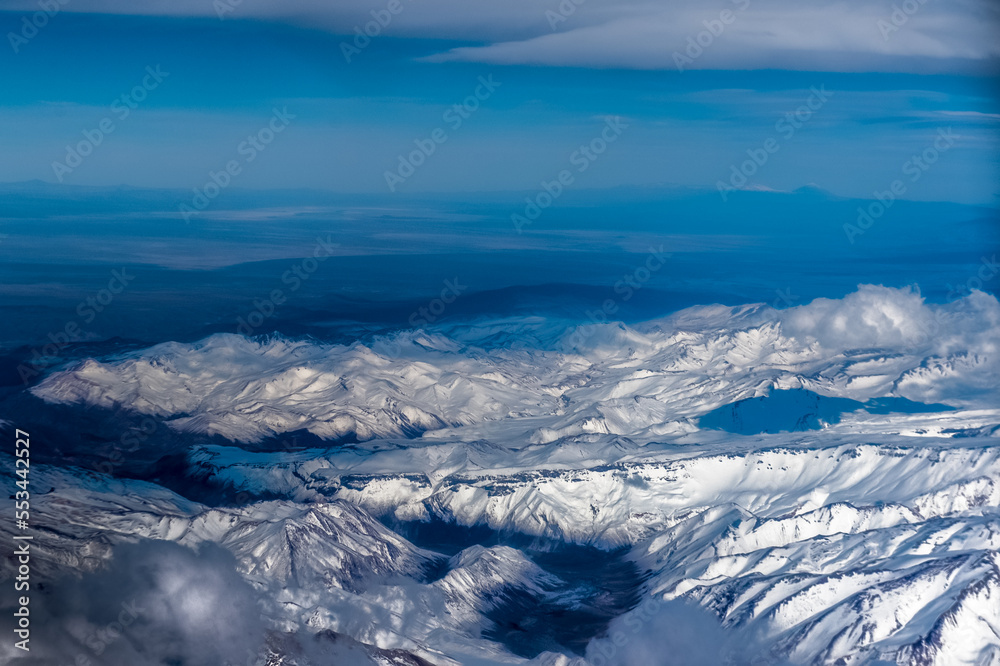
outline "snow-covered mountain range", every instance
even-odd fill
[[[1000,406],[998,398],[1000,303],[980,291],[945,305],[927,305],[916,291],[863,286],[855,294],[779,311],[765,306],[693,308],[651,323],[572,326],[539,318],[457,323],[335,345],[314,341],[217,335],[193,344],[172,343],[59,368],[31,390],[47,403],[148,414],[177,434],[219,435],[231,443],[190,446],[180,472],[186,480],[245,499],[236,506],[207,506],[155,484],[49,465],[33,469],[35,487],[52,488],[34,499],[38,575],[54,578],[70,568],[99,574],[126,544],[150,541],[224,550],[252,597],[272,638],[262,650],[271,663],[324,664],[315,640],[369,663],[494,664],[648,663],[682,615],[700,644],[683,658],[689,664],[1000,664]],[[295,451],[245,450],[242,446],[304,430],[329,444]],[[578,633],[540,628],[533,607],[572,618]],[[576,578],[570,563],[604,552],[604,575]],[[450,536],[433,540],[407,529],[418,524]]]

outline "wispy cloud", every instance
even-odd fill
[[[903,19],[893,16],[893,6],[884,3],[818,2],[807,4],[782,3],[775,0],[736,0],[718,7],[688,2],[648,5],[641,11],[624,11],[597,24],[583,24],[525,39],[456,48],[428,59],[436,61],[475,61],[495,63],[652,69],[783,69],[817,71],[963,71],[996,68],[1000,45],[995,39],[999,8],[980,3],[966,2],[924,7]]]
[[[685,66],[691,69],[780,69],[830,71],[964,71],[996,68],[1000,55],[1000,43],[994,38],[1000,21],[1000,6],[988,0],[957,0],[945,3],[916,0],[904,4],[887,0],[815,0],[806,4],[776,0],[724,0],[708,4],[694,0],[624,0],[585,0],[568,13],[556,2],[467,0],[458,7],[452,0],[402,0],[398,17],[379,31],[391,36],[458,40],[473,43],[432,56],[433,60],[564,66],[675,69],[677,54],[687,55],[686,48],[694,42],[696,55]],[[332,3],[313,0],[289,0],[278,4],[264,0],[243,0],[224,15],[227,20],[250,19],[284,22],[344,35],[372,20],[382,3],[353,0]],[[202,0],[152,0],[140,4],[123,0],[75,0],[65,11],[96,13],[217,17],[215,4]],[[34,0],[0,0],[0,9],[29,11],[36,9]]]

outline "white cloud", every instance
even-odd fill
[[[892,22],[892,6],[842,2],[782,3],[775,0],[751,0],[732,5],[707,6],[689,2],[649,5],[641,12],[629,12],[593,25],[578,24],[561,31],[487,45],[456,48],[433,59],[518,64],[571,65],[649,69],[783,69],[829,71],[913,71],[963,69],[1000,56],[1000,47],[994,38],[997,11],[980,3],[963,3],[942,8],[925,6],[903,21]]]
[[[958,0],[946,3],[921,0],[865,2],[861,0],[817,0],[793,3],[781,0],[733,0],[707,4],[691,0],[634,1],[599,0],[534,2],[523,0],[498,3],[485,0],[402,0],[402,9],[379,33],[401,37],[462,40],[481,44],[456,48],[434,57],[438,60],[474,61],[502,64],[675,69],[674,52],[683,54],[689,39],[703,40],[703,51],[685,65],[690,69],[753,69],[768,68],[827,71],[948,71],[995,67],[1000,50],[995,34],[1000,17],[1000,7],[988,0]],[[244,18],[280,21],[347,35],[373,18],[371,12],[385,9],[386,3],[349,0],[333,3],[305,0],[276,3],[261,0],[229,1],[233,10],[224,14],[226,21]],[[153,0],[142,4],[120,0],[76,0],[64,11],[214,17],[218,15],[216,4],[205,0]],[[0,9],[31,11],[37,9],[34,0],[0,0]],[[732,20],[720,30],[720,12],[732,11]],[[706,34],[706,22],[711,23],[718,35]],[[559,15],[559,6],[576,7]]]
[[[820,298],[808,304],[783,311],[781,315],[783,332],[803,341],[818,341],[824,348],[832,351],[861,347],[876,347],[881,348],[907,346],[925,342],[934,325],[934,317],[930,309],[924,306],[920,292],[914,289],[893,289],[871,285],[860,285],[858,291],[839,299]]]

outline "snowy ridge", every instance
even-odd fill
[[[300,494],[287,485],[290,479],[324,478],[327,484],[311,488],[402,519],[437,519],[611,546],[630,545],[638,565],[652,573],[648,590],[659,598],[690,598],[715,612],[728,627],[752,632],[768,643],[777,656],[802,664],[865,663],[876,658],[908,663],[974,663],[1000,644],[984,627],[977,631],[978,651],[966,661],[948,661],[956,654],[970,655],[963,631],[947,618],[995,598],[995,554],[1000,546],[1000,448],[988,440],[963,440],[963,447],[940,438],[923,446],[871,445],[816,448],[814,438],[788,434],[762,437],[787,445],[727,454],[680,454],[673,448],[616,449],[620,458],[643,456],[643,461],[621,461],[585,469],[464,470],[434,482],[423,473],[355,477],[345,470],[334,484],[327,465],[349,458],[330,454],[296,462],[297,473],[289,476],[266,465],[222,465],[220,456],[195,455],[205,463],[212,461],[216,475],[242,487]],[[975,621],[988,627],[1000,624],[1000,606],[983,611]],[[374,455],[391,461],[396,452],[386,451]],[[367,457],[364,466],[379,464]]]
[[[434,585],[442,590],[448,599],[449,610],[465,625],[478,631],[483,625],[481,613],[497,608],[517,594],[539,598],[551,597],[561,581],[537,566],[516,549],[504,546],[485,547],[476,545],[464,550],[453,558],[449,564],[450,572]]]
[[[36,469],[38,483],[58,488],[35,501],[38,523],[61,525],[40,543],[39,571],[54,572],[59,565],[98,567],[116,541],[146,537],[192,545],[209,540],[235,553],[243,575],[265,592],[272,617],[317,631],[333,631],[381,649],[402,649],[439,664],[444,654],[465,664],[470,654],[493,654],[485,663],[518,662],[499,646],[476,637],[490,624],[484,615],[515,593],[550,599],[559,582],[511,547],[471,547],[452,558],[442,579],[429,583],[392,583],[393,579],[419,581],[433,557],[386,529],[361,507],[379,507],[399,518],[434,518],[611,545],[630,544],[634,561],[649,574],[647,592],[662,599],[692,599],[713,612],[732,630],[749,631],[775,655],[797,664],[862,663],[939,664],[987,663],[1000,647],[997,556],[1000,545],[1000,447],[966,439],[962,448],[944,439],[936,446],[843,446],[827,449],[787,446],[720,455],[711,452],[655,462],[618,462],[589,469],[548,469],[452,475],[432,485],[413,472],[326,487],[333,495],[305,505],[284,500],[261,502],[239,509],[209,509],[146,483],[114,481],[85,472]],[[268,468],[236,462],[217,471],[229,475]],[[253,476],[253,484],[275,477]]]
[[[525,660],[506,654],[501,646],[479,638],[480,630],[490,624],[484,615],[507,589],[539,591],[554,580],[512,549],[500,547],[481,553],[473,549],[456,558],[447,577],[434,583],[422,583],[429,564],[441,564],[440,556],[417,548],[379,523],[362,509],[341,501],[304,505],[282,501],[261,502],[237,509],[213,509],[188,501],[153,484],[137,481],[114,481],[82,470],[33,467],[34,482],[53,488],[33,501],[33,515],[37,525],[58,525],[58,530],[42,528],[32,552],[33,574],[47,581],[67,573],[99,570],[107,564],[116,544],[148,539],[171,541],[193,547],[204,542],[216,543],[235,554],[241,574],[261,592],[265,615],[277,630],[304,628],[314,634],[340,634],[365,645],[357,648],[378,663],[416,664],[419,657],[432,664],[476,663],[474,658],[485,657],[483,663],[519,663]],[[8,557],[2,561],[5,580],[16,574],[16,558]],[[8,540],[15,532],[5,524],[0,531]],[[14,493],[13,479],[4,481],[5,492]],[[297,664],[294,658],[273,663]],[[443,644],[453,656],[440,652]]]
[[[435,664],[517,664],[529,661],[491,639],[492,612],[517,612],[527,604],[569,608],[577,592],[515,547],[460,544],[465,549],[449,559],[418,547],[384,526],[421,521],[627,551],[646,599],[696,602],[736,638],[735,651],[752,646],[764,664],[1000,665],[1000,404],[998,400],[1000,303],[979,291],[947,305],[926,305],[916,291],[864,286],[851,295],[779,311],[761,305],[697,307],[642,325],[607,324],[573,329],[539,318],[457,324],[426,331],[408,331],[352,345],[224,335],[81,363],[49,375],[31,390],[47,402],[131,410],[163,421],[176,431],[221,435],[234,442],[254,442],[303,429],[331,442],[329,447],[279,452],[249,452],[235,446],[193,446],[187,452],[183,480],[267,499],[238,508],[209,508],[148,483],[115,480],[83,471],[32,467],[33,483],[54,489],[33,498],[33,522],[52,526],[38,545],[38,575],[101,568],[117,542],[145,538],[194,545],[212,542],[231,552],[275,631],[349,637],[367,650],[400,651]],[[759,428],[744,436],[700,426],[702,417],[721,407],[765,395],[764,419],[774,403],[790,404],[792,430]],[[855,401],[834,420],[820,412],[844,398]],[[569,665],[569,655],[539,654],[535,664]],[[638,606],[619,618],[651,628]],[[613,639],[592,633],[594,650]]]
[[[253,441],[303,429],[325,439],[369,439],[416,436],[479,438],[517,431],[542,444],[579,434],[615,434],[643,440],[695,431],[694,419],[714,408],[776,389],[804,388],[822,395],[864,399],[889,395],[968,408],[998,407],[989,390],[1000,370],[994,331],[1000,324],[1000,303],[979,291],[949,305],[927,306],[916,292],[867,286],[839,301],[821,300],[781,312],[762,306],[693,308],[634,329],[617,323],[562,331],[558,322],[537,333],[544,340],[559,339],[553,348],[527,349],[523,344],[495,347],[497,332],[488,325],[427,332],[409,331],[370,344],[332,345],[275,338],[252,340],[229,334],[216,335],[194,344],[171,343],[54,373],[31,390],[48,402],[124,408],[165,418],[176,430],[221,435],[235,441]]]
[[[257,454],[247,461],[220,447],[205,447],[192,452],[193,473],[239,489],[303,499],[341,498],[358,504],[378,515],[390,512],[403,519],[439,517],[465,524],[488,524],[493,528],[606,546],[635,543],[651,525],[693,508],[729,504],[739,506],[757,516],[774,517],[840,504],[888,502],[908,504],[905,515],[927,519],[936,513],[935,507],[995,506],[1000,468],[1000,449],[988,438],[985,447],[966,438],[960,447],[942,439],[939,446],[912,446],[910,438],[881,445],[834,444],[828,434],[821,449],[815,437],[768,435],[775,447],[728,453],[703,452],[654,445],[623,451],[612,443],[604,449],[609,457],[570,466],[558,460],[563,452],[559,447],[547,447],[548,456],[531,449],[507,455],[505,468],[467,465],[436,479],[430,466],[460,445],[446,444],[414,450],[378,452],[361,458],[350,452],[304,452],[297,454]],[[397,473],[368,473],[368,469],[397,469],[408,463],[409,467]]]
[[[192,346],[170,342],[107,364],[89,360],[69,373],[50,380],[35,392],[53,402],[91,404],[108,408],[120,405],[147,414],[172,417],[170,424],[178,430],[223,435],[233,440],[254,441],[277,433],[305,430],[328,439],[355,437],[363,440],[381,437],[418,435],[426,430],[460,425],[505,415],[516,406],[538,412],[555,407],[550,395],[547,401],[526,368],[502,367],[454,353],[454,344],[440,336],[414,335],[410,340],[414,357],[396,359],[381,355],[363,345],[331,346],[289,341],[279,337],[255,342],[238,335],[218,334]]]
[[[306,586],[318,584],[355,591],[368,580],[383,580],[393,576],[420,576],[436,555],[416,548],[356,506],[342,501],[303,505],[285,501],[262,502],[241,508],[210,508],[186,500],[155,485],[136,481],[114,481],[77,469],[75,474],[42,466],[36,474],[37,483],[60,489],[40,496],[32,507],[41,525],[60,525],[59,532],[50,532],[38,545],[45,573],[55,570],[57,564],[88,571],[102,564],[112,543],[142,538],[174,541],[191,547],[207,540],[221,545],[235,554],[246,576]],[[13,480],[5,490],[14,493]]]
[[[887,512],[878,507],[841,507],[835,511],[824,509],[801,516],[767,521],[719,513],[714,530],[700,518],[652,541],[641,561],[659,571],[652,586],[670,598],[681,596],[692,597],[718,614],[729,627],[752,628],[774,645],[773,650],[797,663],[866,663],[874,656],[911,664],[901,655],[911,653],[917,641],[933,645],[933,652],[943,654],[968,647],[960,635],[934,635],[933,626],[946,622],[948,614],[957,611],[954,599],[972,586],[996,595],[994,557],[1000,545],[1000,515],[954,517],[918,523],[898,506]],[[995,626],[1000,616],[996,609],[985,613],[981,621]],[[976,637],[985,651],[996,643],[979,632]],[[912,663],[977,663],[978,656],[967,661],[929,660]],[[817,530],[817,513],[834,515]],[[671,551],[676,539],[687,546],[683,552]],[[773,537],[762,543],[761,533]]]

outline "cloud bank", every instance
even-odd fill
[[[133,666],[157,666],[168,663],[204,666],[245,663],[247,650],[259,652],[266,631],[257,606],[258,596],[237,572],[235,558],[218,546],[204,543],[197,551],[165,541],[145,541],[117,546],[108,568],[75,579],[72,575],[52,583],[42,593],[32,593],[33,625],[40,633],[33,637],[31,654],[15,651],[7,655],[18,665],[65,663],[70,664],[129,664]]]
[[[306,0],[272,3],[261,0],[229,0],[131,3],[124,0],[77,0],[63,11],[97,13],[216,17],[226,20],[250,19],[284,22],[344,35],[364,31],[368,22],[384,17],[370,32],[394,37],[455,40],[475,43],[431,56],[430,60],[539,65],[652,69],[780,69],[826,71],[948,72],[996,69],[1000,48],[995,36],[1000,20],[1000,6],[986,0],[876,2],[817,0],[803,4],[773,0],[730,0],[709,5],[692,0],[657,1],[566,0],[538,3],[521,0],[500,4],[479,0],[457,4],[448,0],[401,1],[391,19],[385,19],[387,4],[350,0],[334,4]],[[32,1],[11,0],[0,5],[2,9],[29,11],[38,9]]]

